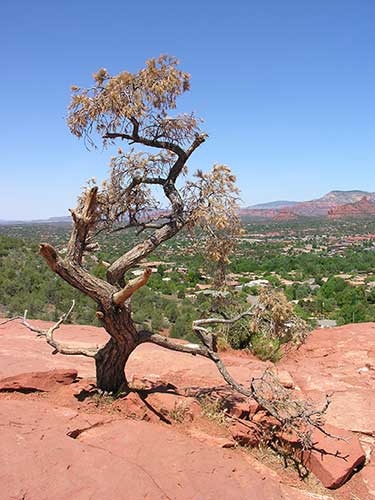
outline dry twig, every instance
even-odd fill
[[[73,311],[75,304],[74,299],[70,308],[67,313],[64,313],[55,324],[46,330],[34,327],[27,320],[27,309],[23,316],[16,316],[0,323],[2,325],[18,319],[21,320],[21,324],[39,336],[44,336],[48,344],[54,348],[53,354],[78,355],[94,358],[101,347],[97,345],[93,346],[75,346],[59,341],[54,338],[54,332],[63,324]]]

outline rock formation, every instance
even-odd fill
[[[329,219],[355,218],[357,218],[375,215],[375,202],[365,196],[357,202],[338,206],[329,210],[328,215]]]

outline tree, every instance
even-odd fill
[[[197,346],[178,344],[171,339],[146,330],[137,331],[130,307],[131,296],[150,279],[151,270],[146,269],[141,277],[126,283],[125,274],[162,244],[186,228],[200,231],[200,238],[211,256],[221,262],[225,262],[239,228],[237,213],[238,190],[231,170],[226,165],[214,165],[210,172],[199,171],[188,177],[188,159],[205,141],[208,136],[199,129],[199,121],[194,114],[175,114],[177,97],[190,89],[190,76],[178,69],[178,61],[168,55],[147,61],[144,68],[135,73],[123,72],[112,77],[104,68],[93,75],[94,83],[89,89],[72,86],[73,95],[69,106],[68,123],[71,132],[92,147],[98,142],[107,148],[119,140],[131,146],[126,152],[119,148],[117,155],[111,158],[109,176],[100,186],[92,179],[79,197],[77,207],[71,211],[73,223],[70,239],[65,254],[46,243],[40,244],[40,252],[51,269],[68,283],[95,301],[97,308],[96,315],[111,338],[103,347],[72,348],[53,339],[53,328],[47,335],[47,340],[59,353],[85,355],[95,358],[97,385],[103,391],[116,392],[127,388],[125,364],[136,347],[145,342],[151,342],[173,350],[212,358],[208,345]],[[111,263],[105,277],[89,273],[85,266],[84,255],[98,249],[96,238],[102,232],[115,232],[133,229],[143,240]],[[162,193],[165,205],[161,204],[155,194],[156,189]],[[142,145],[149,149],[141,152]]]

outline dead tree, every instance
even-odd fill
[[[103,68],[94,75],[94,86],[87,88],[72,87],[73,94],[69,109],[68,124],[73,135],[84,138],[87,144],[94,145],[96,138],[106,147],[114,144],[116,140],[149,148],[144,152],[131,148],[125,153],[121,148],[111,161],[109,178],[99,186],[92,180],[79,198],[77,207],[71,211],[73,225],[66,252],[60,252],[48,243],[40,244],[40,252],[51,270],[72,286],[88,296],[96,303],[96,315],[110,337],[104,346],[75,346],[56,340],[54,333],[72,310],[62,316],[58,322],[46,331],[34,327],[26,321],[26,313],[21,322],[38,335],[43,336],[56,353],[87,356],[95,359],[97,388],[103,391],[117,393],[128,389],[125,368],[129,356],[141,344],[149,342],[174,351],[205,357],[214,362],[226,382],[234,389],[247,397],[253,397],[285,426],[293,419],[298,422],[294,428],[298,430],[301,422],[320,428],[320,412],[293,402],[289,406],[294,410],[285,415],[279,410],[285,408],[286,398],[282,393],[281,404],[265,399],[260,386],[253,381],[248,388],[236,382],[228,372],[217,351],[216,333],[211,328],[217,324],[232,324],[245,316],[254,315],[254,311],[247,311],[233,318],[208,318],[194,321],[192,327],[201,344],[183,344],[154,332],[137,329],[130,308],[131,297],[151,277],[148,269],[142,276],[126,282],[126,273],[136,266],[162,244],[172,238],[185,228],[200,228],[200,237],[207,252],[221,267],[226,263],[236,237],[240,234],[238,215],[238,190],[235,185],[235,177],[226,165],[215,165],[208,173],[198,169],[194,176],[188,176],[188,162],[194,151],[204,143],[208,136],[199,129],[199,120],[192,114],[174,114],[177,97],[189,89],[190,76],[177,68],[178,61],[168,55],[147,61],[145,68],[134,74],[127,72],[112,76]],[[98,249],[97,238],[100,233],[125,231],[131,229],[145,238],[109,265],[105,280],[91,274],[85,265],[85,255]],[[163,196],[167,204],[160,207],[155,197],[155,187]]]
[[[109,178],[99,186],[92,180],[77,201],[78,205],[71,213],[73,224],[70,239],[65,253],[60,252],[47,243],[40,244],[40,252],[53,272],[95,301],[97,308],[96,314],[109,336],[109,341],[99,349],[94,346],[81,350],[80,354],[95,358],[97,386],[103,391],[116,392],[127,388],[125,365],[131,353],[142,343],[149,342],[177,351],[212,358],[212,345],[184,345],[152,332],[138,331],[132,317],[130,303],[132,294],[147,282],[150,273],[146,270],[143,276],[127,283],[124,275],[161,245],[186,227],[206,230],[201,233],[206,249],[214,259],[222,261],[231,250],[233,238],[238,230],[237,205],[238,191],[235,185],[235,177],[226,165],[215,165],[208,173],[198,170],[194,176],[187,177],[188,160],[197,148],[205,142],[207,135],[199,129],[199,120],[192,114],[175,114],[177,96],[189,89],[190,76],[177,68],[178,61],[168,55],[147,61],[145,67],[136,73],[123,72],[113,77],[103,68],[95,74],[93,87],[86,88],[72,87],[73,95],[69,106],[68,123],[71,132],[93,146],[97,140],[107,147],[118,141],[139,147],[144,146],[148,150],[141,152],[131,146],[125,153],[121,148],[111,160]],[[105,280],[92,275],[85,266],[85,255],[97,249],[97,237],[100,233],[125,231],[134,228],[144,239],[109,265]],[[64,345],[54,342],[55,351],[65,354],[77,354]],[[164,196],[165,204],[161,206],[155,196],[155,189]],[[50,333],[46,340],[53,341]]]

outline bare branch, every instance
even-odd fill
[[[0,321],[0,326],[4,325],[10,322],[14,321],[18,319],[22,320],[23,318],[22,316],[18,315],[19,316],[15,316],[11,318],[5,320],[1,322]]]
[[[39,252],[41,256],[45,259],[48,265],[52,271],[56,272],[56,269],[58,261],[58,256],[57,252],[52,245],[51,245],[47,243],[41,243],[39,246]]]
[[[33,326],[29,323],[28,323],[26,319],[28,311],[27,309],[26,309],[23,316],[19,315],[8,319],[0,323],[0,326],[4,325],[8,323],[16,320],[20,320],[22,325],[26,327],[31,331],[37,334],[37,336],[44,336],[46,335],[46,331],[39,328]]]
[[[28,323],[26,319],[27,315],[27,308],[24,312],[24,316],[20,318],[22,319],[21,324],[22,324],[28,328],[31,331],[38,334],[36,335],[38,336],[43,336],[45,335],[45,331],[41,329],[34,327],[30,324]]]
[[[46,243],[40,243],[40,253],[46,261],[52,271],[59,275],[67,282],[90,297],[98,303],[100,303],[104,301],[109,303],[113,294],[116,290],[107,282],[99,278],[92,275],[84,269],[81,265],[70,260],[61,258],[53,247]]]
[[[233,324],[235,323],[244,317],[250,316],[253,314],[251,309],[244,312],[231,319],[219,318],[211,318],[195,320],[192,324],[192,328],[194,332],[207,348],[217,353],[217,335],[213,332],[201,326],[202,325],[225,324]]]
[[[199,355],[208,358],[210,357],[208,350],[204,347],[197,344],[185,344],[176,342],[169,338],[146,330],[139,331],[138,345],[144,343],[152,343],[171,350],[188,354],[195,355]]]
[[[82,355],[88,357],[94,358],[97,353],[101,348],[103,346],[91,346],[83,347],[74,346],[58,341],[54,337],[54,333],[68,317],[71,313],[75,305],[75,301],[73,299],[72,305],[67,313],[63,314],[57,322],[51,327],[47,330],[38,329],[29,324],[26,320],[27,310],[26,310],[21,322],[23,325],[33,332],[38,333],[38,336],[44,336],[48,344],[54,348],[53,354],[59,353],[66,355]]]
[[[345,438],[329,433],[324,427],[322,417],[331,402],[328,397],[322,409],[318,410],[309,403],[293,399],[290,392],[283,387],[275,375],[270,370],[266,370],[260,379],[253,379],[249,390],[239,383],[229,374],[219,355],[210,348],[210,341],[204,341],[204,346],[193,344],[180,344],[166,337],[147,331],[141,331],[139,335],[139,343],[150,342],[168,349],[194,355],[199,355],[212,360],[225,381],[236,391],[245,396],[253,398],[263,408],[280,423],[271,433],[270,440],[277,436],[282,436],[284,432],[294,432],[303,450],[312,450],[316,449],[311,437],[313,427],[328,437],[339,440],[345,440]],[[219,318],[204,319],[193,322],[193,330],[202,340],[202,333],[207,336],[212,333],[198,325],[220,323],[232,324],[245,316],[250,315],[252,311],[247,311],[235,318],[224,320]]]
[[[206,140],[207,136],[208,135],[204,133],[200,134],[197,133],[194,140],[190,146],[187,150],[183,155],[178,155],[179,157],[171,169],[167,179],[170,181],[175,182],[180,174],[191,154]]]
[[[251,390],[253,398],[271,415],[280,422],[280,432],[291,431],[296,434],[303,449],[314,449],[314,444],[311,439],[312,429],[315,428],[328,437],[339,440],[345,440],[345,438],[332,434],[325,430],[322,418],[330,403],[329,397],[326,398],[326,402],[321,409],[316,409],[311,403],[301,400],[297,400],[292,397],[290,390],[284,388],[276,376],[271,370],[267,369],[262,376],[251,381]]]
[[[71,213],[74,225],[68,245],[67,252],[68,257],[79,264],[81,264],[83,255],[87,247],[87,239],[91,230],[93,229],[97,218],[97,199],[98,187],[94,186],[86,191],[82,207],[78,206],[75,210],[71,210]]]
[[[172,220],[164,226],[154,231],[152,235],[147,238],[142,242],[134,247],[125,254],[117,259],[107,270],[107,278],[110,284],[123,284],[123,277],[126,272],[154,250],[163,242],[171,238],[178,232],[181,230],[185,222],[182,220],[178,221]]]
[[[113,301],[116,305],[120,305],[124,304],[126,300],[130,298],[138,289],[146,284],[151,275],[152,271],[149,267],[144,272],[143,276],[134,279],[128,282],[124,288],[117,292],[113,294]]]
[[[246,311],[242,313],[241,313],[234,317],[229,319],[223,318],[206,318],[193,321],[192,326],[193,324],[193,330],[194,330],[196,326],[204,325],[221,324],[231,324],[235,323],[244,317],[251,316],[253,315],[253,311],[254,310],[250,309]]]
[[[81,266],[82,258],[85,251],[92,251],[96,249],[96,243],[91,241],[89,235],[95,225],[97,218],[97,198],[98,188],[96,186],[87,190],[83,199],[81,199],[76,209],[71,211],[74,224],[68,245],[66,259],[61,258],[54,247],[47,243],[40,243],[40,253],[46,261],[51,270],[60,276],[70,284],[90,297],[98,303],[104,300],[109,302],[114,291],[113,287],[105,281],[92,275]]]
[[[139,331],[139,339],[138,344],[149,342],[174,351],[195,355],[198,355],[212,360],[215,364],[218,370],[226,382],[233,388],[240,393],[248,397],[252,396],[252,392],[240,384],[235,381],[226,368],[219,355],[215,352],[205,345],[193,344],[181,344],[174,341],[169,338],[146,330]]]
[[[203,142],[204,142],[208,136],[206,133],[201,133],[203,134],[196,134],[195,138],[193,142],[186,152],[188,158]]]
[[[173,152],[179,156],[183,157],[187,156],[185,152],[181,147],[174,143],[169,141],[163,141],[150,139],[140,136],[133,130],[132,134],[121,133],[117,132],[109,132],[103,135],[103,139],[114,139],[118,138],[123,139],[148,146],[161,149],[165,149]]]
[[[112,233],[116,233],[127,229],[132,228],[138,229],[137,234],[138,234],[146,229],[160,229],[170,221],[172,217],[169,212],[162,212],[160,215],[160,213],[154,217],[149,217],[142,220],[136,220],[124,225],[116,227],[108,231],[108,232]],[[100,232],[99,230],[97,234]]]

